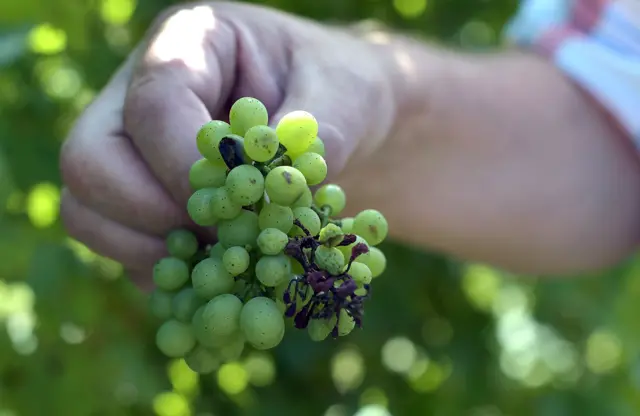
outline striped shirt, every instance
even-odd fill
[[[640,0],[522,0],[521,8],[506,29],[507,38],[517,44],[532,48],[547,56],[566,74],[573,79],[601,103],[628,134],[640,150]]]

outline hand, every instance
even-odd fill
[[[265,103],[274,124],[288,111],[307,110],[319,120],[319,136],[325,141],[329,170],[333,175],[341,170],[352,153],[366,139],[366,150],[374,150],[389,133],[396,109],[390,74],[379,49],[337,28],[332,28],[260,7],[222,2],[185,6],[171,10],[160,18],[147,37],[78,120],[62,150],[61,169],[66,187],[62,199],[62,217],[70,235],[97,252],[121,262],[139,285],[149,287],[152,264],[165,254],[164,237],[169,230],[183,226],[194,227],[186,214],[186,202],[191,193],[188,180],[189,167],[199,156],[195,143],[196,133],[201,125],[212,119],[226,119],[230,103],[243,96],[253,96]]]

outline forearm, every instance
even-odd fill
[[[536,273],[574,273],[610,265],[630,254],[640,239],[640,167],[636,153],[604,114],[552,66],[540,58],[518,52],[506,52],[490,56],[465,56],[431,50],[412,42],[384,48],[395,53],[401,107],[394,136],[365,161],[356,162],[343,178],[356,210],[368,206],[379,207],[388,216],[393,237],[467,259],[489,262],[516,271]]]

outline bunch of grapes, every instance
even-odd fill
[[[162,259],[154,266],[153,277],[156,288],[150,299],[151,312],[164,322],[157,331],[156,342],[159,349],[168,357],[183,357],[191,369],[202,374],[214,371],[222,362],[238,359],[247,343],[261,351],[277,346],[283,338],[289,320],[295,328],[307,330],[311,339],[317,341],[349,334],[354,328],[362,326],[363,304],[371,296],[371,281],[385,270],[386,262],[383,252],[376,247],[388,234],[387,222],[381,213],[372,209],[362,211],[354,217],[338,219],[346,204],[345,192],[335,184],[323,184],[313,193],[309,187],[319,185],[325,180],[327,173],[323,142],[318,136],[318,123],[312,115],[303,111],[295,111],[284,116],[275,128],[269,127],[267,109],[258,99],[244,97],[235,102],[230,111],[229,123],[213,120],[202,126],[197,136],[197,146],[203,158],[195,162],[188,177],[194,191],[187,204],[188,214],[198,226],[217,228],[217,244],[203,246],[192,232],[182,229],[172,231],[167,238],[168,257]]]

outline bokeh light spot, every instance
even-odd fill
[[[275,365],[270,354],[259,352],[254,352],[245,359],[244,363],[244,367],[247,373],[249,382],[255,386],[262,387],[272,384],[275,379],[276,373]]]
[[[413,365],[417,357],[417,351],[413,342],[405,337],[398,337],[387,340],[382,349],[382,363],[388,370],[399,373],[408,373]]]
[[[65,50],[67,45],[67,36],[64,31],[49,24],[45,23],[38,26],[31,30],[29,34],[29,45],[31,50],[36,53],[48,55],[57,54]]]
[[[588,337],[585,356],[587,367],[593,372],[597,374],[607,373],[613,370],[620,365],[622,356],[622,347],[620,339],[614,333],[604,330],[599,330],[594,332]]]
[[[153,401],[153,409],[157,416],[189,416],[192,414],[190,408],[188,400],[183,396],[174,392],[165,392],[157,395]]]
[[[365,407],[369,405],[376,405],[381,406],[387,408],[389,403],[389,399],[383,390],[377,387],[370,387],[361,394],[359,399],[359,403],[361,407]]]
[[[500,287],[501,281],[500,277],[496,271],[484,265],[470,265],[465,271],[463,275],[462,288],[466,296],[472,305],[481,310],[486,311],[490,310]]]
[[[58,217],[59,212],[60,192],[56,186],[50,183],[41,183],[32,188],[27,198],[26,208],[28,216],[33,226],[37,228],[45,228],[49,227],[55,223]]]
[[[197,391],[199,383],[199,376],[189,368],[183,358],[178,360],[173,360],[169,363],[167,372],[171,383],[175,391],[182,393],[182,394],[189,395]]]
[[[331,366],[331,372],[334,384],[337,390],[342,394],[355,389],[359,387],[364,379],[365,369],[365,365],[364,360],[360,352],[354,348],[347,348],[337,353],[332,359]]]
[[[136,8],[136,0],[102,0],[100,8],[100,13],[103,20],[107,23],[114,25],[123,25],[129,22]]]
[[[230,362],[221,366],[217,374],[218,384],[223,391],[230,395],[235,395],[244,391],[247,387],[249,379],[247,372],[241,364],[237,362]]]
[[[427,7],[427,0],[393,0],[393,5],[395,9],[402,17],[407,18],[414,18],[418,17],[424,13]]]

